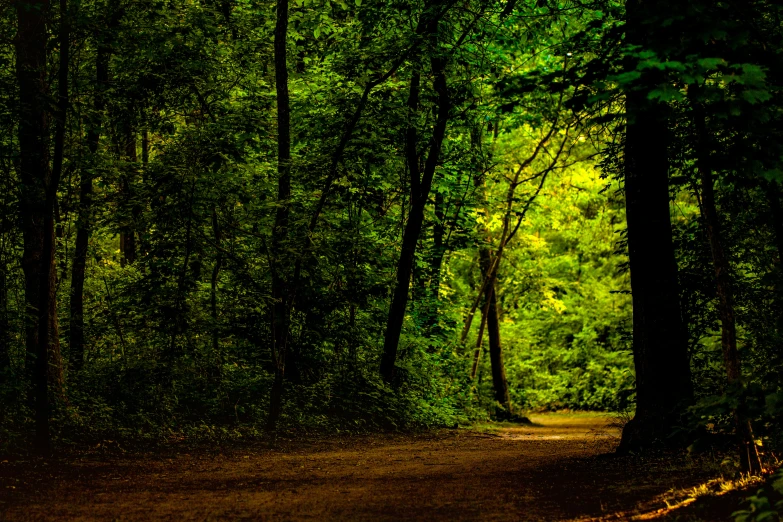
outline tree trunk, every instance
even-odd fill
[[[740,459],[742,471],[747,473],[758,474],[762,468],[754,438],[751,424],[744,411],[745,402],[743,394],[741,364],[737,347],[736,321],[729,259],[721,235],[721,226],[715,199],[713,174],[710,158],[709,136],[703,111],[697,103],[695,109],[695,126],[697,130],[697,167],[699,171],[702,209],[702,215],[711,250],[717,291],[719,316],[721,320],[721,346],[729,387],[741,394],[739,404],[733,413],[736,433],[740,447]]]
[[[489,344],[489,352],[495,400],[505,409],[504,415],[509,417],[513,414],[510,398],[502,352],[496,285],[496,269],[493,274],[488,273],[492,269],[491,262],[492,257],[489,248],[481,248],[480,253],[480,262],[484,278],[490,278],[486,291],[486,302],[482,310],[482,323],[486,321]],[[482,335],[483,327],[478,334]]]
[[[414,122],[409,125],[406,138],[406,152],[408,166],[410,170],[412,195],[410,211],[403,235],[402,247],[397,269],[397,279],[392,302],[389,311],[380,368],[380,373],[385,382],[390,383],[394,376],[398,345],[408,299],[409,284],[415,258],[415,252],[423,222],[424,211],[429,195],[448,121],[450,104],[445,72],[445,60],[441,58],[433,58],[431,62],[434,75],[433,88],[437,95],[438,115],[421,179],[419,179],[418,170],[417,135]],[[417,111],[418,105],[420,76],[418,72],[413,72],[408,106],[413,116]]]
[[[16,43],[16,73],[19,86],[20,108],[19,138],[21,195],[20,200],[20,219],[22,223],[23,243],[23,253],[22,266],[25,278],[25,307],[26,365],[32,384],[32,393],[36,424],[36,442],[41,450],[48,451],[49,441],[48,398],[48,346],[39,342],[39,330],[38,325],[42,310],[48,316],[48,305],[41,307],[41,287],[42,275],[50,273],[49,258],[44,257],[44,245],[47,186],[50,179],[49,161],[48,118],[46,103],[49,93],[46,77],[47,41],[46,26],[50,7],[49,0],[33,0],[16,4],[18,31]],[[47,285],[43,293],[48,294],[48,276]]]
[[[39,321],[39,345],[46,347],[47,353],[46,373],[51,396],[48,402],[53,398],[60,404],[65,400],[63,368],[59,338],[59,329],[57,313],[57,297],[56,244],[55,227],[57,200],[57,192],[63,170],[66,120],[69,104],[69,83],[70,17],[67,0],[59,0],[60,19],[59,34],[59,57],[57,115],[55,129],[54,154],[50,176],[46,188],[45,227],[43,249],[43,259],[50,261],[44,265],[41,277],[41,308],[47,310],[41,313]]]
[[[291,156],[290,117],[290,107],[287,60],[287,41],[289,0],[277,0],[277,15],[274,40],[274,52],[277,108],[278,152],[278,205],[272,237],[272,294],[274,301],[272,312],[272,354],[275,372],[270,401],[270,409],[268,419],[268,429],[274,430],[281,411],[289,330],[289,315],[292,298],[288,277],[282,272],[285,261],[285,243],[288,237],[288,232],[290,212],[289,208],[291,188],[290,164]]]
[[[636,375],[636,413],[634,419],[626,425],[618,451],[624,452],[664,440],[670,433],[677,411],[693,399],[687,343],[687,332],[681,317],[677,269],[672,238],[669,201],[666,106],[648,101],[645,90],[634,90],[626,93],[625,182],[627,233],[633,306],[633,350]],[[654,2],[634,0],[627,4],[626,36],[629,43],[646,46],[648,37],[641,21],[656,7]],[[629,59],[627,64],[631,70],[636,69]]]
[[[470,377],[473,381],[475,378],[478,370],[484,334],[486,327],[488,313],[488,309],[490,302],[485,296],[485,301],[482,307],[481,314],[482,312],[482,319],[480,323],[479,331],[477,337]]]
[[[56,193],[63,162],[65,118],[68,102],[68,63],[69,35],[66,0],[60,0],[60,66],[53,168],[49,167],[49,118],[47,112],[48,85],[46,81],[47,39],[46,27],[50,12],[49,0],[40,0],[17,4],[18,31],[16,44],[17,62],[16,70],[20,96],[20,119],[19,134],[21,182],[20,215],[23,231],[23,267],[25,282],[27,368],[31,378],[35,419],[35,443],[40,452],[50,452],[49,418],[52,393],[56,397],[62,397],[62,368],[60,356],[56,315],[56,287],[54,217]]]
[[[444,197],[441,192],[437,192],[434,197],[435,201],[434,210],[435,218],[435,222],[433,226],[433,243],[429,266],[429,293],[426,306],[427,306],[426,312],[425,323],[426,334],[431,338],[438,335],[441,330],[438,323],[439,311],[439,299],[442,265],[446,250],[445,239],[445,206]]]
[[[219,377],[222,366],[222,361],[219,348],[220,330],[217,301],[218,286],[220,271],[222,267],[223,259],[223,251],[221,247],[222,233],[220,228],[216,209],[213,209],[212,218],[213,233],[216,245],[216,255],[211,277],[210,307],[212,323],[212,347],[214,362],[214,366],[217,370],[214,374],[215,378]]]
[[[505,415],[509,416],[513,414],[503,358],[500,335],[500,330],[498,308],[496,293],[496,283],[493,279],[492,285],[488,291],[489,295],[489,305],[487,308],[487,325],[489,344],[489,351],[495,399],[505,410]]]
[[[92,168],[86,168],[81,171],[79,195],[79,212],[76,224],[76,237],[71,277],[70,302],[69,356],[70,369],[77,374],[83,366],[85,353],[84,308],[84,286],[86,275],[86,265],[92,222],[92,205],[93,191]],[[105,104],[104,92],[108,84],[108,70],[109,48],[103,37],[99,39],[96,55],[96,80],[93,107],[95,117],[88,130],[86,138],[92,167],[96,164]]]

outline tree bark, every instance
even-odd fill
[[[38,325],[40,312],[49,308],[42,308],[40,299],[43,268],[45,261],[43,250],[46,207],[46,188],[50,177],[48,145],[49,118],[45,108],[49,90],[46,80],[47,39],[46,22],[50,7],[49,0],[33,0],[16,4],[18,31],[16,43],[16,73],[19,86],[20,114],[19,134],[21,194],[20,201],[20,213],[23,237],[23,255],[22,264],[25,280],[25,307],[26,367],[32,382],[32,403],[36,414],[36,441],[42,451],[48,451],[49,444],[47,363],[48,357],[48,346],[39,344],[39,330]]]
[[[285,264],[284,248],[288,235],[290,212],[289,208],[291,189],[290,163],[291,157],[290,116],[290,104],[288,80],[287,51],[288,14],[289,6],[288,0],[277,0],[277,14],[274,41],[274,51],[277,106],[278,154],[278,204],[272,238],[272,293],[274,301],[272,309],[272,353],[275,374],[270,399],[270,409],[267,423],[270,430],[274,430],[281,412],[289,329],[289,319],[291,292],[288,280],[281,267]]]
[[[670,222],[666,106],[649,101],[645,90],[632,90],[626,94],[625,185],[628,247],[633,305],[633,351],[636,374],[636,413],[634,419],[626,425],[618,451],[623,452],[647,446],[667,438],[678,411],[693,400],[687,341],[687,332],[681,316],[677,270]],[[632,0],[627,5],[626,35],[629,43],[647,46],[647,30],[641,22],[656,8],[656,1]],[[636,65],[630,58],[625,65],[633,71]]]
[[[20,215],[23,231],[23,258],[22,263],[25,279],[27,369],[31,378],[35,425],[35,445],[41,452],[50,453],[49,419],[51,398],[62,396],[62,368],[60,356],[56,315],[56,287],[54,217],[56,193],[63,162],[65,117],[68,104],[68,60],[69,38],[66,0],[60,0],[60,65],[53,167],[49,166],[49,117],[47,109],[48,85],[46,81],[47,41],[46,25],[50,14],[49,0],[32,0],[16,4],[18,31],[16,43],[17,64],[16,69],[20,100],[20,117],[19,134],[21,182]]]
[[[410,279],[415,259],[416,248],[423,224],[424,209],[427,202],[445,134],[449,116],[450,102],[445,73],[445,60],[441,58],[433,58],[431,62],[434,75],[433,88],[437,95],[438,114],[424,168],[420,179],[418,173],[417,135],[414,121],[409,125],[406,135],[406,151],[408,165],[411,175],[411,208],[404,232],[400,257],[398,262],[396,284],[392,301],[389,311],[380,368],[380,374],[385,382],[390,383],[394,377],[398,346],[407,305]],[[413,72],[408,103],[412,118],[417,111],[418,105],[420,76],[418,72]]]

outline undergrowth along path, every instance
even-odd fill
[[[260,444],[206,449],[184,449],[119,456],[83,455],[57,461],[7,461],[0,464],[0,520],[256,520],[277,519],[356,520],[474,520],[513,521],[618,520],[665,508],[674,491],[695,486],[712,477],[703,462],[685,459],[672,461],[670,457],[613,457],[619,433],[610,416],[599,414],[544,414],[530,417],[536,425],[489,425],[473,429],[446,430],[416,435],[387,434],[328,438],[311,441],[279,441],[269,446]]]

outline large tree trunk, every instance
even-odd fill
[[[729,387],[741,394],[742,378],[741,365],[737,345],[736,319],[729,258],[721,236],[721,226],[715,199],[714,184],[710,155],[709,138],[703,112],[696,103],[695,113],[697,134],[697,165],[700,177],[702,215],[711,250],[717,291],[719,316],[721,320],[721,339],[722,353]],[[740,447],[740,459],[742,471],[755,474],[761,472],[761,465],[750,421],[746,415],[744,397],[740,397],[739,404],[733,413],[736,432]]]
[[[669,434],[678,410],[693,399],[687,343],[687,332],[681,316],[677,270],[672,239],[669,201],[666,106],[648,101],[645,89],[626,93],[625,182],[627,233],[633,306],[633,350],[636,375],[636,413],[634,419],[626,425],[618,452],[627,451],[664,440]],[[647,34],[642,22],[656,7],[654,1],[634,0],[627,3],[626,35],[629,43],[647,46]],[[629,63],[631,71],[636,63]]]
[[[61,0],[59,97],[53,168],[49,167],[49,120],[47,112],[48,85],[46,81],[47,39],[46,26],[50,12],[49,0],[32,0],[17,3],[18,33],[16,43],[17,63],[16,68],[20,99],[20,119],[19,134],[21,182],[20,217],[23,231],[23,258],[22,263],[25,280],[27,368],[31,377],[34,401],[36,445],[43,453],[50,450],[49,418],[51,397],[50,388],[55,396],[62,396],[62,367],[60,358],[56,314],[56,289],[54,211],[57,187],[62,169],[65,117],[68,101],[68,55],[69,39],[66,1]]]
[[[289,0],[277,0],[277,14],[274,43],[275,74],[277,103],[278,153],[278,204],[272,240],[272,293],[274,301],[272,312],[272,352],[275,374],[271,393],[268,426],[270,430],[274,429],[281,412],[289,329],[289,316],[292,297],[288,278],[284,272],[285,258],[285,243],[288,237],[291,185],[290,165],[291,155],[290,120],[290,107],[287,60],[287,41]]]
[[[380,368],[380,373],[385,382],[390,383],[394,377],[397,351],[407,305],[410,280],[415,259],[416,248],[423,224],[424,211],[429,195],[448,121],[450,104],[445,72],[445,60],[441,58],[433,58],[431,62],[434,75],[433,88],[437,95],[438,114],[424,168],[420,179],[418,172],[417,134],[413,121],[408,127],[406,141],[406,151],[408,167],[411,174],[411,208],[405,227],[400,257],[398,262],[396,285],[389,311]],[[414,114],[418,108],[420,74],[415,71],[412,76],[408,105]]]
[[[76,222],[76,237],[71,277],[70,302],[69,355],[70,370],[77,374],[84,364],[85,346],[84,313],[84,286],[86,275],[86,265],[89,241],[91,235],[93,186],[92,168],[84,168],[80,174],[78,218]],[[96,59],[95,93],[93,103],[94,119],[89,128],[86,136],[91,166],[96,164],[105,104],[104,92],[108,84],[108,71],[109,47],[106,40],[109,36],[101,36],[97,46]]]
[[[44,261],[43,248],[45,230],[46,188],[50,176],[48,146],[48,117],[45,106],[49,92],[45,74],[47,51],[46,19],[50,9],[49,0],[40,0],[27,3],[17,2],[18,33],[16,43],[16,72],[19,85],[20,107],[19,137],[21,194],[20,201],[20,215],[23,237],[23,253],[22,264],[25,280],[25,306],[26,366],[32,382],[32,403],[36,413],[36,441],[43,451],[48,450],[49,440],[48,409],[48,383],[47,376],[48,346],[39,344],[39,330],[38,325],[40,312],[48,307],[42,308],[40,303],[42,274]]]

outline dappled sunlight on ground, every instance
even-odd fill
[[[580,440],[588,444],[592,439],[617,439],[620,435],[621,430],[612,415],[588,414],[581,413],[571,414],[555,414],[527,415],[533,424],[529,426],[523,425],[516,426],[512,425],[503,425],[498,431],[498,436],[505,439],[522,441],[529,440]]]

